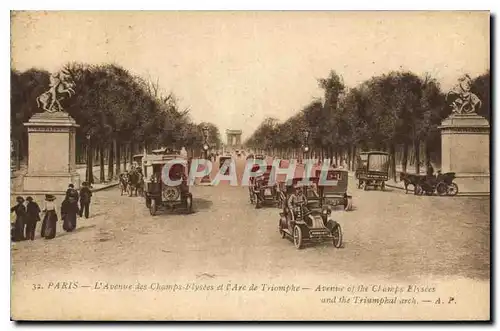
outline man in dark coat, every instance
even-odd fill
[[[26,239],[34,240],[35,233],[36,227],[37,222],[40,221],[40,214],[41,210],[39,206],[33,199],[30,195],[29,197],[26,198],[27,204],[26,208],[27,212],[26,219]]]
[[[92,194],[87,182],[83,182],[82,184],[82,188],[80,190],[80,216],[81,218],[84,213],[86,219],[89,217],[89,208],[91,200]]]
[[[11,233],[12,239],[14,241],[18,241],[25,240],[24,234],[24,230],[26,214],[26,208],[24,204],[24,198],[20,196],[19,195],[16,199],[17,204],[13,207],[11,209],[11,213],[15,212],[16,216],[16,220],[14,226],[13,233]]]

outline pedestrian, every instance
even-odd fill
[[[24,198],[19,195],[16,199],[16,205],[11,208],[11,213],[15,211],[16,219],[14,225],[13,230],[11,230],[11,236],[13,241],[21,241],[26,239],[24,236],[24,232],[26,213],[26,208],[24,204]]]
[[[44,214],[45,212],[44,218],[42,224],[41,235],[46,239],[53,239],[56,235],[56,226],[58,219],[56,211],[56,207],[55,203],[56,197],[50,194],[45,195],[45,199],[43,209]]]
[[[40,220],[40,213],[41,211],[39,205],[35,202],[31,196],[27,196],[26,201],[28,202],[26,208],[27,212],[26,223],[26,239],[34,240],[36,225]]]
[[[76,228],[77,216],[79,213],[78,205],[73,200],[74,198],[70,196],[63,201],[61,205],[61,218],[63,221],[63,229],[67,232],[71,232]]]
[[[89,207],[91,202],[92,192],[88,186],[88,182],[84,182],[82,183],[82,187],[80,190],[80,212],[79,214],[81,218],[83,214],[84,216],[85,214],[85,218],[89,218]],[[141,174],[142,176],[142,171]]]

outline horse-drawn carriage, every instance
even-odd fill
[[[432,195],[436,193],[441,196],[455,196],[459,190],[457,184],[452,181],[455,179],[455,175],[454,171],[442,174],[439,170],[436,176],[430,174],[426,175],[414,174],[402,172],[400,174],[400,180],[403,181],[405,188],[405,193],[408,193],[408,188],[411,184],[413,186],[415,195]]]
[[[385,187],[385,181],[387,181],[389,176],[389,160],[390,158],[388,153],[379,151],[371,151],[367,152],[361,152],[357,159],[357,167],[355,173],[355,177],[358,181],[358,188],[364,188],[364,190],[368,190],[368,186],[372,186],[376,189],[379,188],[384,191]]]
[[[297,195],[297,189],[301,189],[306,197],[315,195],[310,193],[311,186],[300,186],[301,178],[294,178],[292,185],[287,185],[285,191],[285,201],[282,212],[280,212],[280,217],[278,227],[279,232],[282,238],[291,238],[296,248],[299,249],[303,248],[305,243],[332,241],[334,248],[340,248],[342,244],[342,230],[340,224],[332,218],[332,209],[327,205],[320,206],[316,201],[308,199],[296,202],[289,206],[289,199],[291,199],[293,194]],[[318,178],[309,179],[313,182]]]
[[[249,187],[249,193],[250,203],[255,204],[256,209],[261,208],[265,204],[269,205],[282,206],[284,196],[281,189],[284,185],[276,183],[271,183],[270,177],[273,169],[273,165],[267,165],[264,173],[254,178],[250,178]],[[252,172],[256,172],[259,167],[260,166],[256,165],[252,168]]]
[[[121,192],[121,196],[125,193],[131,196],[135,195],[136,196],[143,196],[144,192],[144,177],[141,168],[137,167],[138,168],[132,167],[131,171],[127,171],[119,175],[119,185]]]
[[[145,198],[146,207],[150,209],[150,213],[153,217],[161,206],[173,210],[180,207],[188,213],[193,212],[193,199],[192,195],[189,191],[188,178],[188,172],[189,168],[187,159],[178,154],[170,155],[153,155],[146,157],[143,163],[146,187]]]

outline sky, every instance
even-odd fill
[[[419,75],[430,74],[440,82],[443,90],[450,90],[462,74],[467,73],[474,77],[489,69],[490,57],[489,12],[350,12],[316,11],[293,12],[287,11],[263,12],[180,12],[144,11],[99,12],[15,12],[11,18],[11,67],[21,71],[34,67],[54,72],[68,62],[82,62],[94,64],[115,63],[144,78],[158,81],[165,93],[172,92],[176,95],[182,108],[189,107],[192,119],[197,122],[208,121],[217,125],[223,136],[226,129],[243,129],[243,139],[249,136],[266,116],[271,116],[284,121],[315,99],[323,97],[322,90],[318,87],[317,80],[328,76],[330,70],[334,70],[343,77],[347,87],[354,87],[370,77],[394,70],[410,70]]]

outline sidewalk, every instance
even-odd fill
[[[92,191],[95,192],[116,186],[119,184],[117,179],[110,180],[99,184],[100,166],[93,166],[94,183],[95,182],[92,186]],[[24,175],[26,174],[27,168],[26,164],[22,164],[20,169],[13,172],[13,176],[11,176],[11,192],[18,192],[22,191],[22,186]],[[85,181],[86,173],[86,166],[83,164],[77,164],[76,167],[76,171],[80,176],[80,183]],[[105,174],[107,177],[107,170],[109,166],[105,165]]]

